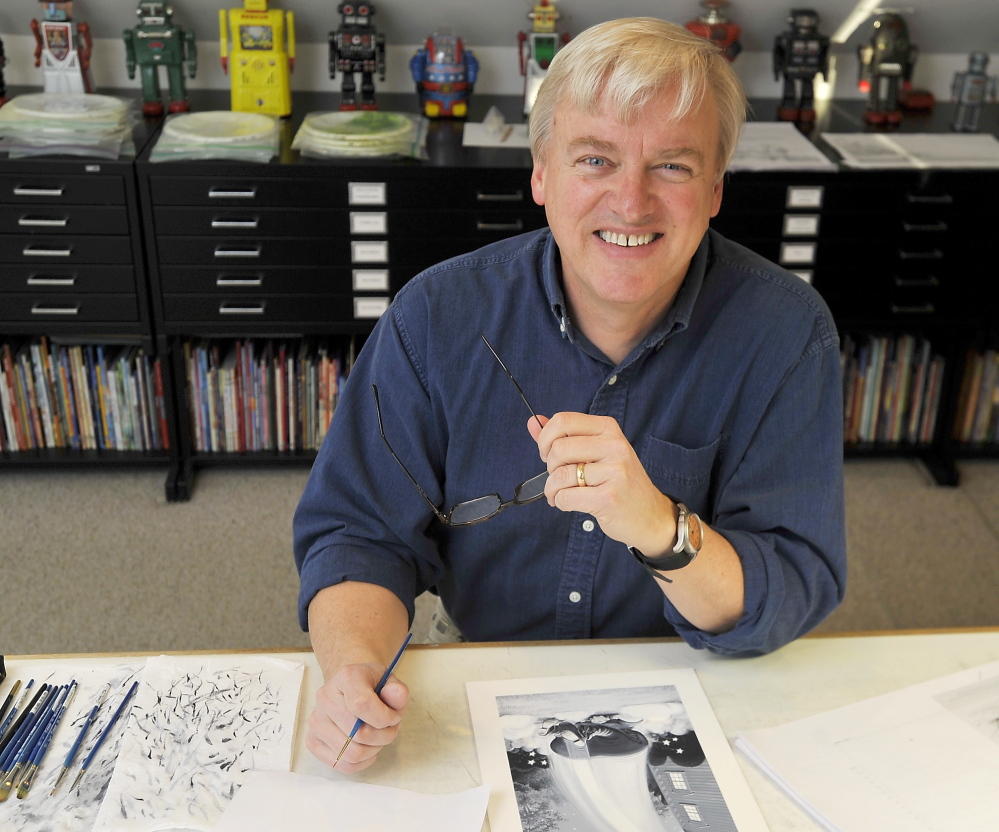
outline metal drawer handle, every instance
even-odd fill
[[[213,219],[211,223],[211,228],[241,228],[256,229],[259,225],[259,218],[255,218],[251,220],[235,220]]]
[[[56,218],[34,217],[28,216],[21,216],[18,221],[18,225],[24,227],[66,227],[70,218],[64,217],[60,219]]]
[[[72,247],[59,249],[51,248],[36,248],[35,246],[29,245],[24,248],[22,252],[23,256],[52,257],[70,257],[72,252]]]
[[[227,257],[256,258],[261,257],[261,248],[259,245],[252,248],[244,249],[236,249],[216,247],[214,253],[215,258]]]
[[[911,204],[953,204],[953,198],[950,194],[932,195],[907,194],[907,201]]]
[[[482,231],[523,231],[523,221],[519,219],[509,223],[493,223],[477,221],[477,230]]]
[[[908,252],[903,250],[899,250],[898,254],[901,260],[939,260],[944,258],[944,253],[938,249],[925,252]]]
[[[257,287],[262,286],[263,275],[250,276],[246,277],[227,277],[219,275],[216,280],[216,285],[220,287],[246,286],[251,287]]]
[[[61,306],[55,307],[36,304],[31,308],[31,314],[44,315],[75,315],[79,313],[80,307],[78,303],[76,306]]]
[[[907,314],[916,314],[923,315],[935,313],[935,306],[928,302],[924,304],[912,306],[900,306],[892,303],[890,307],[892,314],[896,315]]]
[[[925,278],[918,278],[908,279],[897,277],[894,278],[894,285],[898,287],[920,288],[931,287],[935,287],[939,286],[939,280],[934,276],[929,276]]]
[[[12,189],[15,196],[36,196],[61,197],[64,192],[64,188],[51,189],[33,188],[21,186],[16,186]]]
[[[948,226],[946,222],[940,221],[935,223],[923,224],[910,223],[903,221],[902,223],[904,231],[909,232],[944,232],[948,231]]]
[[[236,306],[232,305],[228,302],[222,302],[219,307],[219,314],[224,315],[260,315],[264,314],[265,308],[265,302],[262,301],[256,304]]]
[[[66,277],[59,277],[33,274],[28,277],[26,282],[28,286],[58,286],[71,287],[75,285],[76,281],[76,276]]]
[[[523,190],[518,189],[512,193],[494,194],[477,191],[476,194],[477,201],[484,202],[504,202],[523,201],[524,195]]]
[[[255,186],[244,190],[227,190],[217,189],[213,187],[209,189],[208,194],[209,198],[231,198],[254,199],[258,188]]]

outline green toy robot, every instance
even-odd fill
[[[126,51],[126,64],[129,78],[134,78],[137,65],[141,72],[143,104],[142,111],[145,116],[159,116],[163,114],[159,77],[159,66],[166,66],[169,86],[169,113],[187,112],[189,108],[183,70],[185,63],[190,79],[196,77],[197,59],[195,34],[172,24],[173,9],[163,2],[140,0],[136,12],[140,20],[139,24],[123,33]]]

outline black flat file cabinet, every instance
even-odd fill
[[[75,465],[169,465],[177,449],[171,398],[164,385],[154,341],[133,157],[109,160],[66,155],[55,157],[0,158],[0,367],[3,386],[0,467],[34,467]],[[136,146],[141,148],[156,128],[142,123],[133,130]]]

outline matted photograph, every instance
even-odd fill
[[[702,828],[720,832],[764,832],[767,827],[693,669],[671,670],[467,683],[467,690],[483,782],[490,784],[489,821],[492,832],[681,832]]]

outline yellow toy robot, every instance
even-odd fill
[[[294,20],[293,11],[267,10],[268,0],[244,0],[244,8],[219,9],[222,68],[227,74],[231,62],[231,107],[233,111],[255,112],[287,117],[291,112],[290,73],[294,70],[295,52]],[[229,31],[232,35],[231,54],[229,48]],[[285,30],[287,26],[287,52],[285,48]]]

